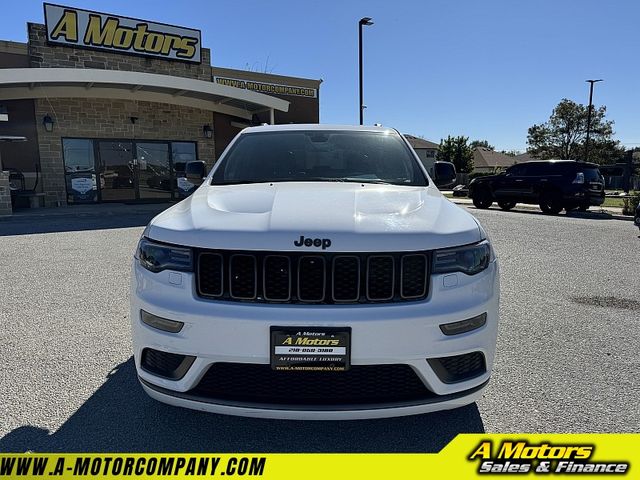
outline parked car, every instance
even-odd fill
[[[634,220],[634,224],[640,229],[640,203],[636,208]]]
[[[467,185],[459,184],[453,188],[452,195],[455,197],[464,197],[468,196],[469,191],[469,187]]]
[[[145,229],[132,262],[131,313],[135,366],[143,388],[151,397],[173,405],[226,414],[297,419],[352,419],[409,415],[459,407],[477,401],[488,383],[494,361],[499,307],[499,268],[488,236],[473,215],[444,198],[409,145],[396,130],[379,127],[354,127],[292,124],[246,128],[239,133],[205,179],[197,165],[185,167],[188,180],[200,186],[191,196],[155,217]],[[443,170],[442,183],[450,182],[450,174]]]
[[[509,167],[505,172],[496,175],[473,178],[469,186],[469,194],[476,208],[487,209],[495,202],[504,210],[509,210],[519,203],[538,204],[543,212],[558,214],[564,207],[567,211],[575,209],[586,211],[591,205],[598,206],[604,202],[604,179],[600,173],[596,164],[570,160],[546,160],[526,162]]]

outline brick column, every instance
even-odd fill
[[[12,215],[12,210],[10,189],[9,184],[9,171],[0,171],[0,216],[8,216]]]
[[[62,145],[61,134],[65,133],[64,124],[60,119],[67,111],[69,107],[65,104],[70,100],[65,99],[61,100],[55,99],[48,101],[44,99],[35,99],[35,110],[41,173],[42,190],[45,194],[44,201],[44,207],[66,206],[66,189],[64,173],[64,165],[62,155]],[[47,132],[42,124],[42,120],[45,115],[49,115],[54,118],[55,122],[53,132]],[[83,122],[78,121],[74,128],[81,129]],[[50,107],[55,104],[55,111]]]

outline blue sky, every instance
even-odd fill
[[[588,90],[587,78],[605,78],[604,82],[596,85],[594,104],[607,106],[609,118],[615,120],[616,137],[628,147],[640,146],[640,35],[638,28],[640,2],[589,0],[519,0],[331,1],[183,0],[179,2],[62,0],[53,2],[202,29],[204,46],[210,48],[214,65],[263,71],[279,74],[324,79],[320,94],[322,123],[356,123],[358,119],[357,60],[357,20],[363,16],[373,17],[375,25],[365,28],[365,123],[381,123],[437,142],[448,134],[463,134],[475,139],[486,139],[499,149],[525,150],[527,127],[545,121],[563,96],[587,104]],[[0,40],[26,41],[26,21],[43,22],[42,2],[22,0],[0,16]]]

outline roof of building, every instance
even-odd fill
[[[519,162],[516,157],[511,156],[482,147],[474,149],[474,168],[493,167],[508,167]]]
[[[5,53],[20,55],[28,55],[28,47],[26,43],[23,43],[11,41],[0,40],[0,52]]]
[[[528,153],[524,152],[526,153],[519,154],[515,157],[517,161],[516,163],[528,162],[529,161],[537,160],[537,159],[533,157]]]
[[[439,149],[439,144],[408,134],[403,134],[407,140],[414,149]]]

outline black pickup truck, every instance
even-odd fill
[[[543,212],[558,214],[563,208],[568,210],[579,209],[585,212],[591,205],[598,206],[604,202],[604,179],[600,173],[596,164],[571,160],[546,160],[526,162],[514,165],[498,175],[479,177],[472,180],[469,186],[469,194],[475,206],[482,209],[489,208],[495,200],[504,211],[514,207],[516,203],[538,204]]]

